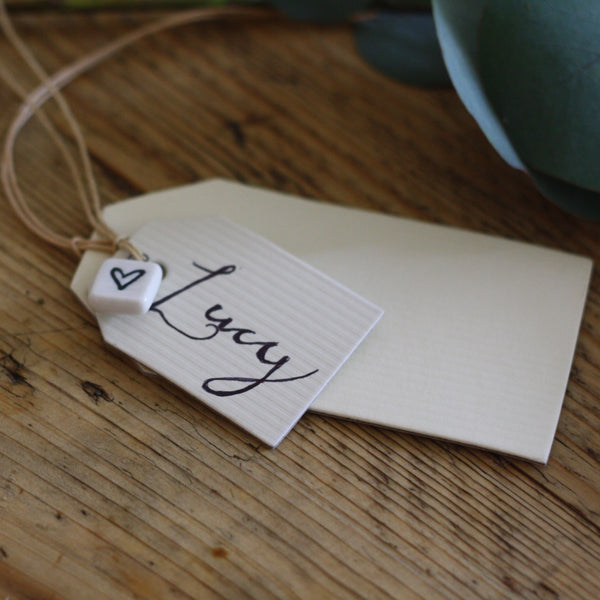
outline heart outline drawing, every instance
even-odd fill
[[[141,278],[147,271],[143,269],[138,269],[125,273],[122,269],[118,267],[113,267],[110,272],[111,277],[115,283],[119,291],[121,291],[125,289]]]

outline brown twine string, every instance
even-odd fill
[[[0,77],[23,101],[8,129],[0,162],[0,175],[5,193],[16,214],[32,232],[49,243],[59,247],[72,249],[78,257],[83,251],[92,250],[113,254],[116,250],[124,250],[138,260],[143,260],[143,254],[126,238],[122,238],[106,224],[101,215],[101,201],[84,135],[68,103],[60,91],[78,76],[127,46],[143,38],[166,29],[189,23],[241,17],[257,18],[274,14],[268,9],[245,7],[229,7],[194,9],[169,15],[126,34],[49,76],[15,30],[7,13],[4,0],[0,0],[0,27],[9,41],[42,84],[28,94],[6,67],[0,63]],[[14,162],[14,149],[18,135],[29,120],[35,114],[58,148],[67,165],[76,187],[87,219],[97,234],[97,238],[67,237],[52,231],[33,213],[19,185]],[[70,128],[77,148],[80,165],[73,157],[54,125],[40,109],[49,98],[55,100]]]

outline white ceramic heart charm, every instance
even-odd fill
[[[103,262],[97,274],[88,296],[88,302],[93,311],[100,313],[135,314],[143,314],[148,311],[158,291],[162,278],[162,270],[158,263],[112,258]]]

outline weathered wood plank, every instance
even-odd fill
[[[550,462],[544,467],[450,444],[308,414],[275,452],[259,446],[252,438],[161,379],[149,378],[104,346],[93,321],[67,289],[76,260],[36,240],[0,202],[0,592],[11,598],[496,598],[594,598],[600,596],[600,373],[599,278],[595,273],[567,396]],[[599,257],[598,225],[571,218],[539,196],[524,176],[500,162],[452,91],[418,91],[380,77],[355,56],[348,30],[274,22],[187,27],[149,39],[74,83],[66,92],[85,130],[105,201],[218,176],[335,202],[458,226]],[[50,71],[148,18],[147,13],[73,15],[23,12],[17,25]],[[87,227],[55,150],[37,125],[30,125],[19,142],[18,168],[24,187],[42,216],[62,231],[83,233]],[[3,131],[17,103],[2,87],[0,125]],[[9,59],[23,83],[34,82],[2,41],[0,55]]]

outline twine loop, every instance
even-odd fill
[[[49,76],[15,30],[6,10],[5,0],[0,0],[0,27],[9,41],[41,83],[36,89],[28,94],[6,66],[0,62],[0,76],[22,101],[16,116],[9,127],[0,159],[0,175],[5,193],[16,214],[33,233],[53,245],[71,250],[79,257],[88,249],[112,254],[118,250],[124,250],[138,260],[144,260],[144,256],[127,237],[122,237],[110,228],[103,219],[100,196],[94,175],[90,156],[82,131],[69,105],[60,90],[78,76],[127,46],[147,36],[169,28],[188,23],[243,16],[255,18],[274,14],[271,10],[251,7],[222,7],[193,9],[171,14],[143,26],[124,35]],[[88,222],[95,232],[95,236],[88,239],[78,236],[69,237],[58,234],[45,225],[31,209],[18,182],[14,161],[14,148],[19,132],[35,114],[59,150],[70,172]],[[55,100],[70,128],[77,150],[77,159],[73,157],[65,142],[53,124],[40,109],[49,98]]]
[[[145,255],[132,243],[128,237],[122,237],[115,240],[115,250],[122,250],[128,252],[131,256],[137,260],[142,261],[147,259]]]

